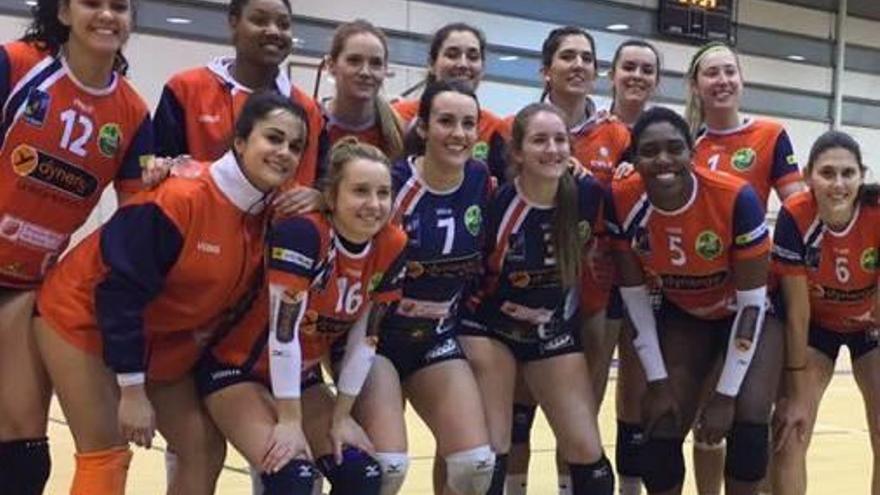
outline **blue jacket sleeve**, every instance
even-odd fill
[[[166,85],[163,90],[160,100],[155,113],[153,123],[156,155],[164,157],[174,157],[188,153],[189,149],[186,136],[185,112],[183,107],[170,87]]]
[[[147,156],[152,155],[153,145],[153,127],[148,114],[143,119],[130,143],[116,177],[117,180],[125,180],[140,179],[141,175],[141,158]]]
[[[796,222],[784,205],[779,212],[774,232],[774,244],[772,250],[772,260],[782,263],[795,266],[802,265],[805,263],[805,247],[802,236]]]
[[[769,229],[765,220],[763,205],[752,187],[746,184],[740,191],[735,201],[733,223],[734,249],[746,249],[761,243],[769,236]]]
[[[10,90],[11,64],[7,51],[4,47],[0,46],[0,105],[4,105],[8,98]]]
[[[102,229],[100,240],[101,255],[108,272],[103,281],[96,286],[95,295],[97,322],[102,335],[104,358],[107,365],[117,373],[131,373],[146,371],[146,352],[143,313],[147,305],[161,292],[166,275],[176,262],[183,245],[183,236],[176,226],[157,205],[148,203],[125,207],[119,210]]]

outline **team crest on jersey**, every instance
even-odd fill
[[[42,126],[48,113],[51,97],[48,93],[37,88],[32,88],[28,95],[23,114],[25,121],[30,124],[38,127]]]
[[[464,219],[464,223],[467,230],[472,236],[476,236],[479,234],[482,223],[482,215],[480,207],[477,205],[472,205],[465,210]]]
[[[403,222],[405,231],[406,231],[408,239],[408,245],[414,248],[419,248],[421,244],[421,239],[420,218],[416,213],[405,217]]]
[[[526,245],[524,232],[515,232],[510,237],[508,250],[505,257],[509,261],[516,262],[525,260],[526,256]]]
[[[587,243],[591,238],[592,234],[592,230],[591,226],[589,222],[585,220],[581,220],[578,225],[578,232],[581,243]]]
[[[488,144],[484,141],[478,141],[474,146],[472,152],[472,157],[477,160],[486,161],[488,158],[490,149]]]
[[[863,270],[867,272],[875,272],[878,268],[878,262],[880,262],[880,258],[878,258],[878,252],[877,248],[871,247],[863,251],[860,258],[860,264]]]
[[[742,171],[748,170],[753,164],[756,158],[756,152],[751,148],[741,148],[734,153],[731,158],[731,165],[735,170]]]
[[[695,244],[695,250],[701,257],[709,261],[714,260],[722,254],[723,246],[720,238],[714,231],[708,230],[700,233],[697,237]]]
[[[98,139],[98,147],[101,154],[109,158],[111,158],[116,155],[119,150],[122,139],[122,133],[120,125],[116,123],[106,123],[100,129]]]
[[[383,272],[376,272],[372,277],[370,281],[368,291],[371,292],[375,291],[378,288],[382,281],[384,274]]]

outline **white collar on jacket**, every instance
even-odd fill
[[[237,160],[232,151],[228,152],[210,166],[210,174],[216,185],[227,198],[238,208],[244,212],[251,214],[260,214],[272,197],[272,193],[265,193],[254,186],[244,174]]]

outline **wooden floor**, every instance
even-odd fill
[[[862,399],[851,374],[848,360],[844,351],[838,363],[838,371],[827,393],[821,408],[815,436],[809,457],[809,494],[866,494],[870,492],[871,454]],[[411,413],[408,418],[411,452],[411,465],[407,480],[401,493],[407,495],[431,495],[431,466],[433,455],[433,441],[430,433],[417,416]],[[533,447],[529,493],[537,495],[555,495],[554,441],[550,430],[543,418],[539,417],[535,425],[532,440]],[[66,494],[73,471],[72,440],[57,403],[53,405],[49,435],[52,443],[53,470],[46,494]],[[163,444],[149,451],[137,450],[128,477],[128,495],[155,495],[163,492],[165,484]],[[216,493],[226,495],[250,495],[250,482],[245,463],[232,448]],[[609,386],[609,391],[600,419],[604,444],[609,457],[613,459],[614,439],[613,386]],[[689,476],[685,493],[694,493],[693,482]]]

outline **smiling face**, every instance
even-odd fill
[[[259,65],[275,67],[285,60],[292,50],[292,23],[290,9],[280,0],[250,0],[243,8],[240,16],[232,16],[229,20],[237,56]]]
[[[584,97],[591,93],[594,80],[596,76],[594,48],[587,37],[580,35],[570,35],[563,38],[553,56],[550,66],[542,69],[547,83],[552,93],[574,96]]]
[[[256,121],[247,139],[238,137],[234,140],[234,148],[243,171],[252,184],[263,192],[268,192],[282,185],[296,169],[302,156],[306,142],[304,123],[298,117],[283,109],[275,109]]]
[[[513,150],[512,157],[520,172],[520,177],[525,181],[557,181],[566,170],[571,152],[568,129],[560,116],[550,111],[539,111],[530,118],[525,127],[521,144],[518,149]]]
[[[425,123],[419,122],[418,131],[425,141],[425,155],[431,159],[427,161],[455,168],[462,168],[472,155],[472,149],[478,138],[478,106],[476,100],[471,96],[453,91],[444,91],[437,94],[432,100],[429,121]]]
[[[727,48],[713,49],[700,60],[696,73],[696,79],[693,90],[702,103],[705,112],[731,110],[738,110],[743,84],[737,59],[735,54]]]
[[[438,80],[447,81],[457,80],[463,82],[472,91],[476,91],[483,74],[484,67],[480,42],[477,36],[469,31],[452,31],[442,43],[437,58],[433,61],[429,70]]]
[[[132,8],[129,0],[71,0],[59,2],[58,20],[64,25],[70,28],[70,35],[68,43],[74,43],[90,52],[103,56],[114,56],[124,45],[128,39],[132,25]]]
[[[668,121],[658,121],[647,126],[639,137],[636,153],[636,168],[643,179],[650,196],[654,198],[662,198],[665,203],[674,203],[684,198],[690,180],[692,150],[688,147],[688,141],[678,128]]]
[[[806,180],[815,197],[819,207],[820,216],[825,221],[833,225],[847,222],[852,218],[859,189],[864,179],[864,173],[853,153],[842,147],[829,148],[817,156],[812,165]]]
[[[373,100],[377,94],[384,80],[387,67],[385,47],[380,39],[371,33],[363,32],[348,37],[343,44],[343,48],[337,56],[329,61],[328,70],[334,76],[338,93],[357,100]]]
[[[332,191],[328,200],[334,226],[344,238],[352,242],[360,243],[368,241],[379,232],[389,219],[392,201],[392,188],[390,171],[384,163],[363,158],[355,158],[345,164],[340,180]]]
[[[632,102],[644,106],[654,93],[657,87],[659,74],[657,57],[653,50],[644,46],[627,46],[622,48],[616,64],[612,70],[611,77],[616,100],[623,102]]]

